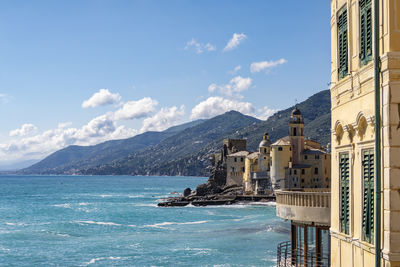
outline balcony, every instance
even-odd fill
[[[303,189],[284,189],[275,191],[276,199],[276,210],[277,216],[289,220],[307,223],[316,223],[330,226],[330,189],[326,189],[318,188],[314,189],[310,188],[305,188]]]

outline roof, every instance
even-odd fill
[[[247,154],[247,158],[252,159],[258,158],[258,157],[260,153],[258,152],[252,152],[254,153],[250,153],[248,156]]]
[[[229,154],[228,157],[246,156],[251,152],[245,151],[241,151],[231,154]]]
[[[288,136],[286,136],[278,140],[274,143],[272,145],[276,146],[291,145],[290,141],[290,137]]]
[[[269,147],[271,145],[271,141],[269,140],[263,140],[259,143],[259,147]]]
[[[297,107],[297,105],[292,111],[292,113],[290,114],[295,115],[302,115],[300,111]]]
[[[309,168],[312,166],[308,164],[293,164],[292,167],[292,169],[298,169],[305,168]],[[288,168],[290,167],[285,167]]]
[[[319,149],[306,149],[302,151],[301,154],[309,154],[313,155],[318,154],[327,154],[327,152]]]

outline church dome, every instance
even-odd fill
[[[271,141],[270,141],[268,133],[265,133],[264,136],[263,140],[260,142],[259,147],[259,148],[264,147],[269,147],[271,145]]]

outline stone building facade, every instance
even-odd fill
[[[331,82],[332,124],[332,188],[331,229],[331,266],[345,267],[350,266],[400,266],[400,123],[400,0],[331,0]],[[376,204],[377,195],[381,196],[381,205]],[[380,190],[376,191],[377,181],[382,185]],[[375,124],[376,117],[378,113],[378,124]],[[381,153],[376,155],[380,147]],[[375,9],[375,2],[379,9]],[[377,41],[373,40],[376,35]]]

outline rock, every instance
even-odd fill
[[[186,188],[183,193],[183,196],[186,197],[190,195],[192,191],[190,188]]]
[[[212,182],[208,181],[207,183],[198,185],[196,189],[196,196],[203,196],[215,194],[222,192],[222,189],[216,184]]]

